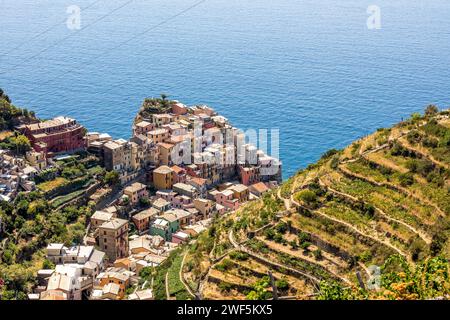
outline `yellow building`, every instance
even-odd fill
[[[195,209],[196,209],[202,214],[204,219],[208,218],[212,213],[214,209],[214,205],[213,201],[205,199],[197,198],[196,197],[193,201]]]
[[[159,149],[159,164],[168,166],[167,165],[171,164],[172,160],[171,154],[172,156],[172,150],[174,149],[174,145],[173,144],[165,143],[158,143],[157,145]]]
[[[161,190],[172,189],[173,183],[173,170],[169,167],[164,165],[157,168],[153,171],[153,183],[155,188],[159,190]]]
[[[237,184],[228,188],[229,191],[230,189],[233,193],[233,197],[234,199],[238,199],[241,203],[249,200],[249,191],[248,187],[242,184]]]

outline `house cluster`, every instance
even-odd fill
[[[26,153],[25,157],[20,157],[13,155],[7,150],[0,149],[0,201],[4,201],[8,202],[12,201],[19,191],[31,191],[35,189],[34,177],[41,169],[47,167],[47,163],[42,152],[30,151]]]
[[[33,180],[34,175],[54,164],[53,158],[79,150],[86,150],[101,159],[106,170],[118,172],[123,189],[116,190],[100,188],[89,197],[103,200],[94,203],[102,203],[92,215],[82,245],[68,248],[62,244],[49,244],[47,248],[47,259],[55,264],[55,268],[40,270],[38,274],[39,285],[29,299],[56,300],[103,299],[122,299],[147,300],[153,298],[149,284],[140,282],[139,275],[143,268],[158,266],[180,245],[189,241],[208,228],[214,216],[238,209],[245,202],[261,196],[281,181],[281,163],[245,141],[245,135],[212,109],[206,106],[188,107],[176,101],[166,113],[151,113],[148,119],[139,115],[133,127],[132,139],[113,139],[109,134],[88,132],[72,118],[60,117],[47,121],[24,125],[19,127],[32,143],[32,148],[23,159],[1,151],[0,200],[11,200],[19,188],[30,191],[35,188]]]
[[[104,300],[118,300],[126,298],[130,300],[149,300],[154,298],[149,283],[141,283],[139,275],[142,269],[148,267],[157,267],[167,259],[172,251],[182,243],[204,231],[208,227],[209,219],[191,223],[189,212],[179,209],[171,209],[165,204],[160,203],[161,207],[152,207],[141,211],[132,216],[132,221],[139,233],[129,236],[129,220],[118,218],[118,213],[116,207],[109,207],[95,212],[90,219],[89,235],[85,240],[85,245],[80,245],[69,248],[60,243],[52,243],[47,246],[46,256],[49,261],[55,264],[54,269],[43,269],[38,271],[38,285],[29,298],[35,300],[79,300],[83,299]],[[161,198],[155,203],[166,201]]]
[[[120,139],[113,140],[108,134],[102,134],[95,132],[88,133],[86,137],[86,145],[89,151],[102,157],[106,170],[116,170],[120,175],[121,180],[124,184],[135,179],[139,172],[146,171],[148,182],[154,184],[158,190],[171,189],[174,184],[191,182],[202,192],[209,188],[234,178],[239,179],[242,184],[249,186],[259,182],[269,183],[281,181],[281,164],[279,160],[266,154],[251,144],[245,142],[245,134],[229,124],[227,119],[219,115],[212,109],[206,106],[198,106],[188,107],[181,103],[174,102],[167,113],[152,113],[148,118],[138,117],[133,127],[132,138],[128,140]]]
[[[48,260],[55,264],[55,269],[45,269],[39,270],[37,275],[38,285],[34,293],[29,295],[29,298],[34,300],[38,299],[43,300],[80,300],[88,297],[93,289],[94,281],[100,273],[105,268],[105,253],[94,248],[94,246],[75,246],[69,248],[60,243],[52,243],[47,246],[46,252],[46,256]]]
[[[0,200],[11,202],[19,191],[31,191],[35,189],[34,179],[36,175],[54,164],[51,158],[59,154],[70,153],[80,150],[84,150],[86,145],[85,132],[85,128],[79,124],[73,119],[65,117],[57,117],[50,120],[21,125],[17,127],[29,140],[31,144],[31,150],[27,151],[24,156],[18,156],[7,150],[0,149]]]
[[[126,298],[130,300],[153,300],[152,290],[148,288],[147,284],[139,285],[139,271],[146,266],[156,266],[163,261],[173,247],[168,244],[164,243],[163,239],[149,237],[138,238],[131,241],[130,251],[126,258],[120,258],[111,263],[106,253],[97,249],[91,245],[80,245],[69,248],[59,243],[52,243],[47,246],[46,253],[47,259],[56,265],[53,269],[39,269],[37,276],[38,284],[33,293],[28,295],[30,300],[80,300],[84,299],[99,300],[120,300]]]

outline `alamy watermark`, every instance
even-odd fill
[[[67,7],[66,12],[69,15],[66,21],[66,25],[68,29],[73,30],[80,30],[81,28],[81,9],[79,6],[75,5],[71,5]]]
[[[367,14],[369,14],[369,16],[367,19],[366,24],[368,29],[371,30],[377,30],[381,29],[381,10],[379,6],[375,5],[369,5],[367,9]]]
[[[193,135],[179,135],[184,138],[174,145],[170,153],[171,162],[176,165],[205,164],[213,165],[216,164],[223,167],[238,165],[249,165],[258,166],[261,174],[268,175],[274,175],[278,173],[281,164],[279,160],[280,149],[280,134],[278,128],[266,129],[249,129],[245,131],[239,130],[235,128],[226,128],[222,130],[218,130],[214,128],[202,130],[202,122],[194,121]]]
[[[376,290],[380,289],[381,285],[381,269],[380,267],[375,265],[368,266],[369,278],[367,281],[367,288],[370,290]]]

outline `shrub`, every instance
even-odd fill
[[[49,260],[47,259],[46,258],[43,262],[42,267],[44,269],[53,269],[55,268],[55,264]]]
[[[322,155],[320,159],[325,159],[329,158],[334,155],[340,152],[338,151],[340,150],[335,149],[331,149],[327,151],[323,154]]]
[[[297,194],[297,200],[300,200],[308,205],[315,205],[317,200],[317,194],[310,190],[303,190]]]
[[[313,254],[316,260],[318,260],[322,259],[323,255],[322,257],[322,251],[319,249],[317,249],[313,251]]]
[[[308,251],[308,249],[311,245],[311,243],[307,241],[304,242],[300,244],[302,245],[300,245],[301,249],[306,250],[304,251]]]
[[[412,174],[408,172],[409,173],[406,173],[400,174],[399,179],[401,186],[406,187],[412,185],[414,183],[414,179]]]
[[[415,130],[411,130],[407,135],[407,141],[410,143],[414,144],[415,143],[419,143],[422,139],[422,135],[418,132],[420,131]]]
[[[431,137],[425,137],[422,142],[422,143],[424,147],[435,148],[438,146],[439,142],[440,141],[435,138]]]
[[[425,116],[432,116],[438,113],[439,111],[438,107],[435,105],[431,104],[427,106],[425,110]]]
[[[284,241],[282,234],[278,233],[277,233],[274,235],[274,239],[273,240],[278,243],[283,243]]]
[[[307,233],[301,232],[298,234],[298,238],[300,243],[301,244],[305,242],[310,241],[310,237]]]
[[[287,290],[289,288],[289,284],[286,279],[280,279],[276,281],[275,284],[277,288],[277,289],[282,290]]]
[[[228,292],[232,289],[232,285],[231,284],[227,282],[221,281],[218,285],[218,286],[220,290],[220,291],[224,292]]]
[[[237,260],[244,261],[248,259],[249,257],[249,255],[247,253],[239,251],[235,251],[230,253],[230,258]]]
[[[228,270],[233,266],[233,262],[232,261],[228,259],[224,259],[221,263],[216,265],[215,268],[216,269],[222,272],[224,272]]]
[[[298,249],[298,244],[296,240],[295,239],[291,241],[290,240],[289,244],[291,247],[291,248],[295,250]]]
[[[286,233],[286,232],[288,228],[287,224],[285,222],[282,222],[278,223],[275,227],[276,231],[282,234]]]
[[[265,238],[268,240],[273,240],[275,236],[275,231],[272,229],[266,229],[264,232]]]

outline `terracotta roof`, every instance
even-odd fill
[[[229,189],[237,192],[243,192],[247,190],[248,188],[248,187],[242,184],[235,184],[237,185],[233,185],[229,187]]]
[[[116,230],[122,227],[126,224],[128,223],[128,221],[123,219],[115,218],[111,219],[111,220],[104,223],[100,226],[100,228],[107,229],[111,229]]]
[[[125,192],[130,192],[132,193],[137,192],[141,190],[146,188],[146,185],[143,184],[138,182],[136,182],[131,185],[125,188],[124,191]]]
[[[206,184],[207,180],[202,178],[196,177],[192,177],[190,180],[190,181],[195,183],[196,184],[201,186],[205,184]]]
[[[270,189],[262,182],[257,182],[259,183],[256,183],[252,185],[251,184],[251,188],[255,190],[260,193],[266,192],[266,191]]]
[[[157,144],[157,145],[166,149],[170,149],[174,147],[174,145],[169,143],[160,142],[160,143]]]
[[[57,290],[48,290],[41,293],[41,300],[67,300],[67,294],[61,291]]]
[[[173,167],[171,168],[167,166],[164,165],[159,167],[155,169],[154,168],[154,173],[163,174],[167,174],[173,171],[174,170]]]
[[[176,165],[173,166],[169,169],[171,169],[178,174],[179,173],[183,171],[184,171],[186,170]]]
[[[151,217],[156,215],[160,212],[156,209],[154,208],[150,208],[145,210],[144,210],[138,213],[131,218],[138,220],[139,220]]]

